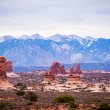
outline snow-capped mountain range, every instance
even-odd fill
[[[0,56],[6,56],[8,60],[12,60],[14,64],[14,66],[26,66],[24,67],[33,66],[40,66],[49,65],[54,61],[58,61],[65,64],[71,64],[79,62],[84,63],[97,63],[110,62],[110,39],[98,38],[93,38],[89,36],[85,38],[82,38],[78,36],[71,34],[73,35],[64,35],[56,34],[56,35],[45,38],[38,34],[35,34],[31,36],[24,35],[18,38],[16,38],[12,36],[6,36],[0,37]]]

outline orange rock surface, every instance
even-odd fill
[[[6,70],[6,58],[4,57],[0,57],[0,79],[7,79]]]

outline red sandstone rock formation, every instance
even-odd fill
[[[4,57],[0,57],[0,89],[5,90],[14,88],[13,85],[8,82],[6,72],[6,58]]]
[[[74,67],[72,65],[70,68],[70,73],[73,74],[74,74]]]
[[[77,64],[76,70],[79,71],[80,71],[80,64]]]
[[[65,74],[65,69],[63,65],[62,65],[58,62],[54,62],[51,66],[50,70],[52,74]]]
[[[51,73],[51,71],[47,72],[46,72],[44,76],[44,79],[42,83],[47,84],[55,82],[55,78],[54,74]]]
[[[13,65],[12,61],[7,61],[6,64],[6,71],[9,72],[13,72]]]
[[[48,72],[44,75],[46,79],[47,78],[50,82],[51,81],[55,80],[55,78],[54,74],[50,73],[52,72]]]
[[[79,81],[80,80],[80,76],[75,76],[72,74],[70,74],[67,80],[70,81]]]
[[[50,68],[51,74],[55,74],[53,75],[60,74],[65,74],[66,72],[64,66],[62,65],[58,62],[54,62],[51,66]],[[76,69],[75,71],[73,66],[70,67],[70,72],[68,73],[73,74],[75,73],[76,74],[81,74],[82,73],[80,69],[80,64],[78,64],[76,65]]]
[[[67,79],[67,83],[76,83],[78,81],[79,83],[80,79],[80,74],[82,73],[80,69],[80,64],[77,64],[76,69],[75,71],[73,66],[70,67],[70,73],[69,71],[70,74]]]
[[[75,70],[76,74],[81,74],[82,73],[80,69],[80,64],[77,64],[76,68],[76,72]]]
[[[63,65],[60,67],[61,74],[65,74],[65,69]]]
[[[0,79],[5,80],[3,79],[7,79],[6,70],[6,58],[4,57],[0,57]]]
[[[52,74],[56,74],[60,73],[60,63],[58,62],[54,62],[51,66],[50,70]]]
[[[75,71],[73,66],[70,67],[70,72],[68,73],[73,74],[81,74],[82,72],[80,68],[80,64],[78,64],[76,65],[76,69]]]

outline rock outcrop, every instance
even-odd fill
[[[43,80],[42,84],[48,84],[55,83],[55,75],[50,72],[46,72],[44,76],[44,80]]]
[[[56,75],[57,74],[65,74],[65,69],[63,65],[62,65],[58,62],[53,62],[53,63],[50,68],[51,73]]]
[[[6,68],[7,67],[6,62],[6,58],[2,56],[1,58],[0,56],[0,89],[7,90],[5,89],[10,89],[11,88],[12,90],[13,86],[13,85],[9,83],[7,79]]]
[[[6,71],[7,77],[20,77],[18,75],[13,72],[13,62],[11,61],[7,61],[6,64]]]
[[[6,58],[4,57],[0,57],[0,80],[4,80],[7,79],[6,70]]]

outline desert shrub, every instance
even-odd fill
[[[29,100],[33,102],[37,101],[37,95],[33,92],[27,92],[24,97],[26,100]]]
[[[110,106],[108,104],[104,103],[103,103],[99,106],[98,110],[110,110]]]
[[[32,101],[28,100],[26,100],[25,103],[27,105],[32,105]]]
[[[26,107],[25,110],[32,110],[30,108]]]
[[[0,102],[0,110],[1,110],[6,107],[6,103],[4,102]]]
[[[70,104],[70,110],[75,109],[73,108],[77,108],[77,104],[74,103],[74,101],[70,101],[69,106]]]
[[[20,88],[20,90],[24,90],[28,88],[27,87],[26,85],[22,83],[18,83],[16,86]]]
[[[63,95],[62,95],[58,97],[57,97],[52,101],[55,103],[68,103],[72,101],[73,102],[74,102],[74,98],[70,95],[65,94]]]
[[[17,86],[23,86],[23,83],[17,83]]]
[[[5,102],[1,101],[0,104],[0,110],[13,110],[12,105],[7,102]]]
[[[19,92],[18,90],[16,94],[19,96],[22,96],[26,93],[22,90],[19,90]]]

